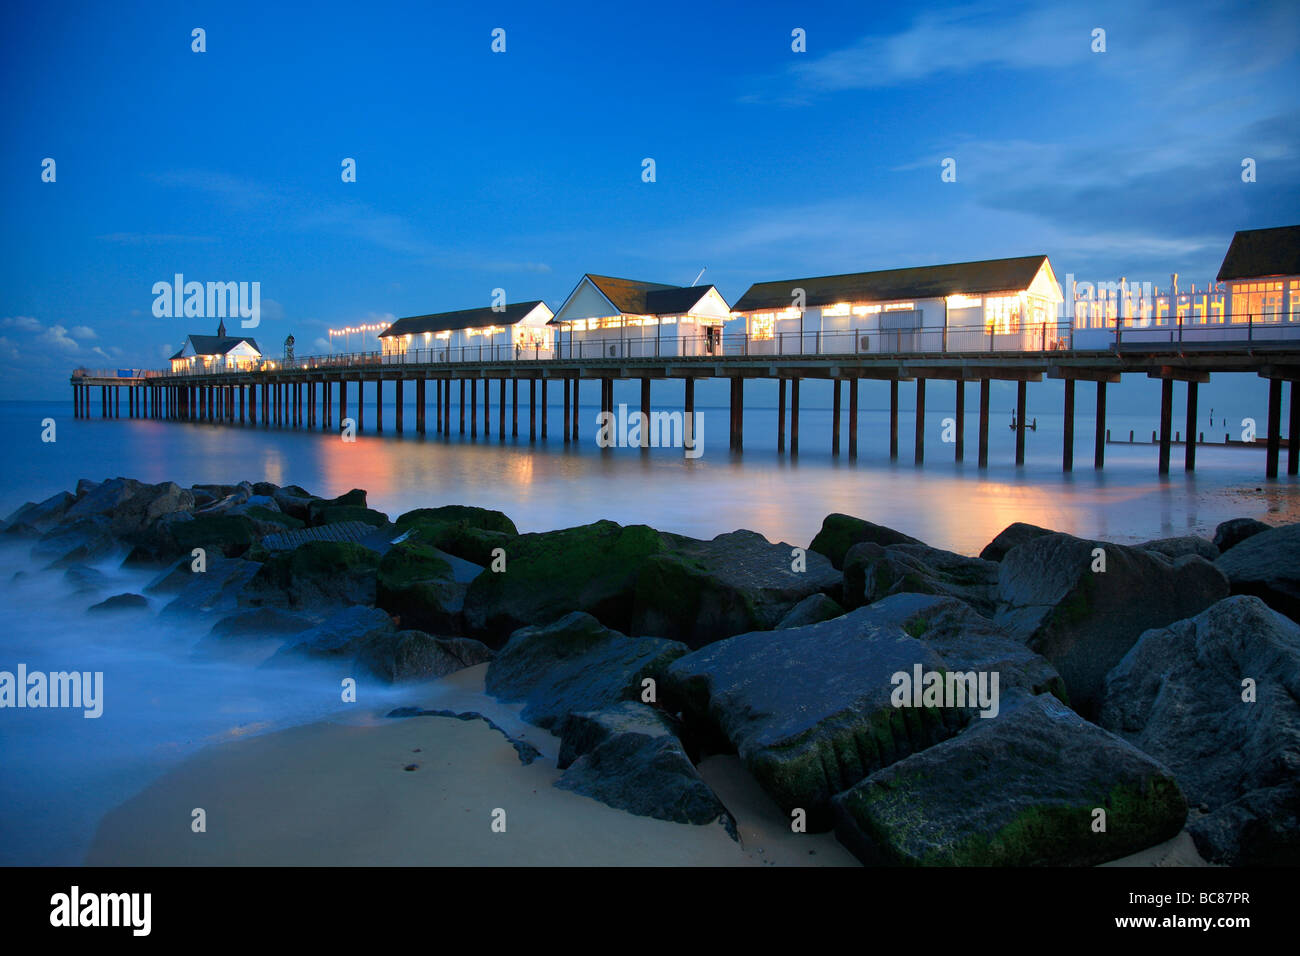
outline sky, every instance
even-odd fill
[[[306,9],[226,3],[8,4],[0,14],[0,80],[5,108],[0,185],[0,399],[66,398],[71,368],[161,367],[188,333],[215,331],[212,321],[153,316],[153,283],[173,279],[260,282],[263,319],[253,334],[271,355],[292,332],[300,355],[330,351],[329,328],[489,304],[496,287],[511,301],[542,299],[557,309],[585,271],[688,286],[700,271],[732,303],[755,281],[1046,253],[1060,278],[1196,283],[1212,281],[1234,230],[1300,223],[1300,4],[821,3],[622,4],[545,10],[541,4],[317,3]],[[957,182],[941,181],[943,159],[956,159]],[[1256,182],[1241,181],[1245,157],[1256,160]],[[356,160],[356,182],[343,182],[343,159]],[[492,52],[493,30],[505,30],[505,52]],[[654,159],[655,182],[642,181],[644,159]],[[193,51],[193,29],[204,29],[205,52]],[[1095,29],[1105,30],[1105,52],[1093,52]],[[54,159],[55,181],[42,181],[45,158]],[[804,30],[806,51],[794,51],[793,30]]]

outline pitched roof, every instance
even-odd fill
[[[246,342],[257,352],[262,353],[255,340],[251,338],[231,336],[201,335],[189,335],[188,340],[198,355],[225,355],[241,343]]]
[[[791,306],[795,287],[804,289],[806,305],[813,307],[853,301],[881,301],[943,297],[955,294],[979,294],[1027,289],[1047,259],[1045,254],[1021,257],[776,281],[753,284],[732,308],[737,312]]]
[[[1217,281],[1280,275],[1300,275],[1300,225],[1236,231],[1217,276]]]
[[[526,302],[510,303],[501,311],[494,311],[490,306],[449,312],[400,318],[384,331],[378,337],[385,337],[428,332],[438,332],[469,328],[481,328],[512,325],[518,323],[538,306],[543,304],[540,299]]]
[[[585,275],[621,313],[637,315],[664,315],[683,314],[690,311],[715,286],[711,285],[684,287],[590,274]]]

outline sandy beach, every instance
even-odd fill
[[[553,786],[558,738],[520,722],[514,711],[483,694],[484,664],[424,687],[441,708],[476,710],[537,747],[543,756],[525,767],[504,735],[484,721],[427,716],[397,719],[361,715],[356,723],[320,722],[209,747],[109,813],[102,821],[85,862],[96,866],[152,865],[633,866],[856,866],[858,861],[829,834],[796,834],[735,756],[711,756],[700,763],[700,773],[735,817],[740,840],[733,840],[721,825],[691,826],[636,816]],[[1152,866],[1204,865],[1185,832],[1177,838],[1109,865]],[[192,810],[206,810],[206,833],[191,832]],[[493,811],[505,810],[505,833],[492,831]]]

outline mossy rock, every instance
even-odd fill
[[[403,627],[439,632],[457,632],[460,628],[460,612],[463,606],[464,586],[454,581],[452,567],[431,546],[417,539],[409,539],[390,548],[381,559],[377,574],[377,605],[399,618]]]
[[[408,525],[408,530],[412,531],[414,537],[448,554],[484,567],[491,565],[496,549],[505,550],[517,536],[502,532],[483,529],[460,522],[453,523],[432,522]]]
[[[307,502],[307,519],[309,524],[316,525],[326,523],[318,517],[322,512],[330,509],[347,507],[364,509],[368,508],[365,491],[361,489],[354,489],[333,499],[313,499]],[[354,519],[335,519],[339,520],[356,520]]]
[[[486,571],[471,583],[465,602],[465,619],[472,629],[499,643],[520,626],[548,624],[573,611],[586,611],[608,626],[627,632],[629,626],[636,581],[648,558],[665,551],[665,536],[645,525],[622,526],[609,520],[552,532],[519,535],[505,543],[506,570],[500,572]]]
[[[188,521],[177,521],[169,523],[170,534],[175,544],[174,556],[179,556],[201,547],[210,553],[216,551],[227,557],[237,557],[245,553],[260,537],[255,524],[250,518],[242,515],[212,515],[196,517]]]
[[[320,526],[346,522],[359,521],[375,527],[384,527],[389,523],[386,513],[364,507],[351,505],[313,505],[310,509],[311,523],[315,526]]]
[[[513,521],[502,512],[477,507],[460,505],[450,505],[434,508],[422,508],[407,512],[397,518],[395,523],[398,530],[404,530],[415,525],[440,524],[458,524],[487,531],[498,532],[513,536],[519,533]]]
[[[845,556],[852,545],[869,542],[884,546],[904,543],[919,544],[919,540],[890,528],[848,515],[832,513],[823,520],[822,527],[809,546],[809,550],[828,557],[835,569],[843,569]]]
[[[376,596],[376,578],[380,557],[376,552],[352,542],[313,541],[305,543],[292,551],[273,554],[262,566],[247,588],[249,604],[256,606],[264,604],[298,607],[337,604],[374,604]]]
[[[305,522],[281,511],[275,511],[262,505],[250,505],[244,509],[243,514],[254,521],[278,525],[285,530],[295,530],[305,527]]]

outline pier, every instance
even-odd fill
[[[1300,391],[1300,339],[1240,342],[1125,342],[1105,350],[949,351],[750,354],[744,332],[716,343],[716,354],[631,357],[601,357],[555,354],[539,357],[511,349],[464,354],[449,362],[445,350],[389,356],[374,352],[255,362],[246,367],[143,372],[79,369],[70,377],[76,417],[141,418],[334,430],[351,416],[358,431],[385,432],[385,401],[392,403],[391,429],[399,435],[405,432],[405,389],[413,387],[416,434],[520,435],[520,391],[525,384],[525,427],[530,440],[549,440],[548,401],[551,386],[563,395],[560,436],[566,442],[579,440],[579,400],[585,386],[599,391],[602,411],[613,411],[613,382],[639,380],[641,412],[650,415],[650,382],[678,378],[685,383],[684,413],[694,413],[694,383],[708,378],[730,381],[729,448],[743,452],[745,382],[767,378],[778,382],[777,451],[799,455],[800,382],[819,378],[833,383],[831,456],[840,456],[842,423],[848,417],[847,458],[858,457],[858,391],[862,379],[890,383],[889,457],[899,458],[899,387],[911,386],[916,394],[915,463],[923,463],[927,384],[955,389],[956,460],[963,461],[967,387],[971,384],[978,407],[977,464],[988,466],[991,381],[1017,383],[1015,464],[1024,464],[1026,422],[1033,418],[1028,386],[1046,378],[1064,381],[1062,470],[1074,468],[1074,420],[1078,384],[1091,385],[1096,409],[1093,466],[1105,466],[1107,386],[1135,374],[1161,382],[1157,472],[1168,474],[1174,444],[1175,382],[1184,386],[1185,435],[1196,434],[1197,388],[1216,373],[1250,373],[1268,381],[1265,477],[1278,476],[1282,443],[1283,384],[1288,382],[1287,475],[1300,473]],[[1197,442],[1183,442],[1184,470],[1194,471]],[[365,398],[373,399],[375,422],[364,421]]]

